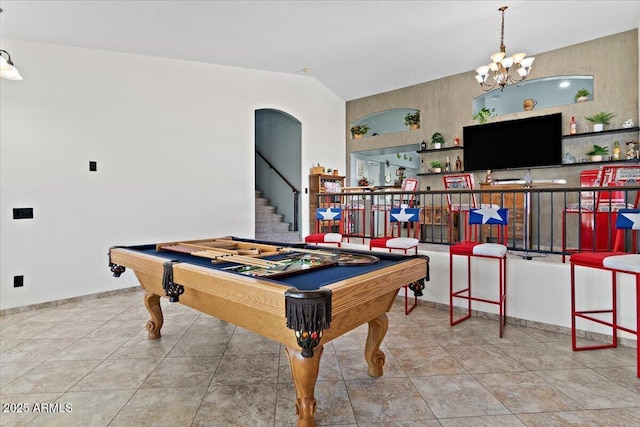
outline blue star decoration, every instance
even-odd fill
[[[329,221],[336,220],[340,220],[341,216],[342,208],[327,208],[323,210],[321,207],[317,209],[316,219]]]
[[[470,209],[469,224],[491,224],[504,225],[508,223],[508,209],[502,208],[483,208],[479,209]]]
[[[420,209],[416,208],[391,208],[390,215],[390,222],[417,222],[419,219],[419,215]]]
[[[617,216],[616,227],[620,229],[627,229],[640,230],[640,209],[620,209]]]

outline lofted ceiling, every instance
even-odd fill
[[[531,55],[637,28],[640,20],[640,1],[506,1],[368,1],[364,0],[334,1],[284,1],[92,0],[0,0],[1,14],[0,40],[7,38],[234,66],[293,74],[316,79],[346,101],[473,70],[478,66],[488,64],[490,55],[499,48],[501,18],[498,7],[508,5],[505,20],[505,43],[508,55],[522,51]],[[20,51],[13,51],[12,58],[19,68]],[[536,61],[531,76],[536,78],[536,68],[544,65]]]

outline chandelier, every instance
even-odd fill
[[[0,78],[3,78],[11,80],[24,80],[13,63],[10,54],[5,50],[0,50]],[[0,7],[0,13],[2,13],[2,9]]]
[[[504,22],[505,10],[509,7],[503,6],[498,9],[502,14],[502,20],[500,46],[500,51],[490,56],[492,62],[488,65],[479,67],[475,70],[478,74],[475,77],[484,91],[492,90],[498,84],[502,91],[506,85],[520,82],[526,79],[532,67],[532,64],[535,58],[531,56],[527,58],[525,53],[517,53],[507,57],[504,42]],[[492,83],[487,82],[489,75],[494,79]],[[515,68],[516,73],[512,72]]]

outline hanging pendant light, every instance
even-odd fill
[[[5,50],[0,49],[0,78],[19,81],[23,79],[12,61],[9,53]],[[0,7],[0,13],[2,13],[2,9]]]
[[[506,85],[520,82],[526,79],[531,70],[534,57],[526,57],[526,53],[517,53],[510,56],[506,56],[506,48],[504,44],[504,22],[505,10],[509,7],[503,6],[498,9],[502,15],[501,37],[500,42],[499,51],[490,56],[492,62],[488,65],[479,67],[475,70],[477,74],[475,77],[484,91],[488,91],[494,89],[498,84],[502,91]],[[491,75],[493,82],[488,81]]]

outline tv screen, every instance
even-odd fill
[[[479,170],[521,168],[562,165],[562,113],[553,114],[522,119],[488,123],[463,127],[463,144],[464,170],[469,171]]]

